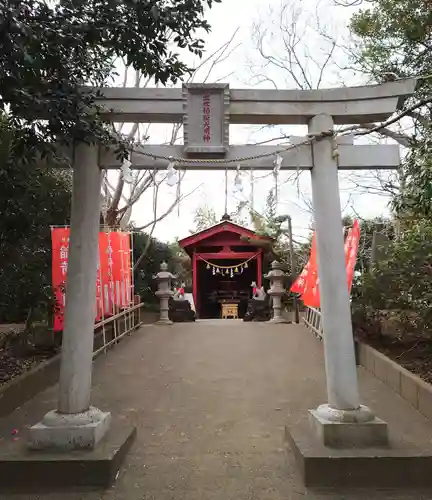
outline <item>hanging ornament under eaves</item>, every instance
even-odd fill
[[[128,159],[125,159],[122,164],[121,169],[121,177],[124,182],[128,184],[132,183],[133,181],[133,176],[130,168],[132,164]]]
[[[284,158],[280,155],[276,155],[276,156],[273,162],[273,173],[274,175],[278,175],[279,172],[282,165],[283,159]]]
[[[181,184],[182,176],[179,171],[178,173],[178,177],[177,190],[176,196],[177,200],[177,214],[179,218],[180,216],[180,211],[181,193]]]
[[[178,176],[176,171],[174,167],[176,163],[172,162],[171,161],[168,165],[166,173],[166,181],[168,185],[168,186],[172,187],[176,185],[178,181]]]
[[[243,185],[241,175],[241,168],[239,164],[237,167],[236,174],[234,182],[233,192],[236,193],[242,193],[243,191]]]
[[[275,186],[274,188],[275,192],[276,211],[278,211],[279,189],[279,173],[282,163],[283,159],[281,155],[276,155],[276,157],[273,163],[274,168],[273,169],[273,174]]]

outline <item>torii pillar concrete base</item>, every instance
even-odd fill
[[[328,405],[322,405],[316,410],[309,410],[309,424],[316,437],[324,446],[332,448],[355,448],[378,447],[387,447],[389,444],[387,423],[376,417],[372,413],[367,407],[362,406],[358,409],[350,412],[344,411],[342,417],[336,413],[342,413],[331,409]]]
[[[103,412],[96,408],[90,407],[88,411],[76,414],[62,414],[55,410],[50,412],[45,415],[42,421],[33,426],[29,429],[28,448],[35,450],[54,449],[64,451],[82,449],[94,449],[110,428],[111,420],[111,414],[108,412]]]

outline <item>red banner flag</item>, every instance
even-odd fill
[[[305,280],[305,284],[303,293],[301,298],[306,306],[310,307],[319,307],[320,302],[319,287],[318,268],[317,259],[317,255],[316,242],[312,247],[311,251],[310,264],[307,275]],[[314,235],[314,241],[316,241],[315,233]]]
[[[64,311],[65,303],[65,289],[68,263],[69,241],[69,228],[52,228],[51,232],[52,246],[52,285],[55,298],[54,315],[54,322],[53,327],[54,331],[59,331],[63,330]]]
[[[132,243],[131,239],[132,237],[130,233],[126,233],[125,241],[126,245],[126,248],[124,256],[126,268],[127,269],[126,273],[126,277],[127,295],[128,303],[132,305],[133,303],[134,290],[133,287],[133,268],[132,249],[131,247]]]
[[[113,297],[113,301],[115,306],[117,312],[121,306],[121,279],[122,263],[120,246],[121,244],[121,238],[120,233],[111,233],[110,236],[111,252],[112,260],[111,265],[112,275]]]
[[[96,286],[96,294],[95,311],[95,315],[96,321],[101,321],[103,316],[103,295],[102,290],[101,273],[101,269],[100,252],[98,252],[98,263],[97,267]]]
[[[122,268],[125,293],[125,299],[123,305],[128,306],[132,304],[132,279],[131,246],[131,237],[129,233],[122,233],[122,241],[121,245],[123,266]]]
[[[130,302],[129,298],[130,292],[129,288],[130,284],[130,253],[129,234],[120,232],[111,233],[111,242],[113,258],[113,266],[112,270],[113,274],[114,292],[114,300],[117,307],[127,307]]]
[[[315,233],[314,236],[310,259],[291,289],[291,291],[302,294],[302,299],[305,305],[316,308],[320,307],[319,276],[318,278],[315,241]],[[346,270],[347,276],[347,284],[350,293],[351,291],[358,251],[360,236],[360,227],[357,219],[349,230],[344,245]]]
[[[99,258],[96,285],[95,310],[95,320],[99,321],[105,316],[114,314],[120,307],[128,307],[131,303],[133,292],[132,287],[130,237],[130,233],[102,232],[99,235]],[[66,279],[68,265],[69,237],[70,232],[69,228],[53,228],[51,232],[52,238],[52,285],[56,301],[54,312],[54,331],[63,331]]]
[[[99,237],[100,272],[101,291],[103,306],[103,312],[104,316],[113,315],[114,313],[113,281],[112,270],[112,251],[110,235],[112,233],[104,232],[100,232]]]
[[[316,238],[314,233],[312,238],[311,253],[308,261],[300,274],[292,285],[290,290],[294,293],[303,294],[305,290],[306,281],[311,265],[312,256],[315,256],[312,258],[316,258]]]
[[[351,292],[352,285],[354,274],[355,267],[357,259],[360,237],[360,228],[358,220],[355,220],[352,228],[347,236],[345,248],[346,264],[347,275],[349,292]]]

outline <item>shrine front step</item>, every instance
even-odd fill
[[[104,489],[112,485],[117,478],[122,464],[136,436],[136,427],[119,422],[114,423],[107,434],[100,442],[95,450],[79,450],[68,452],[31,451],[27,449],[25,441],[2,443],[0,447],[0,497],[5,493],[33,493],[53,492],[85,487]]]

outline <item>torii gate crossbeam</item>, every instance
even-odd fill
[[[400,163],[400,151],[398,145],[358,145],[343,143],[340,139],[345,139],[343,136],[335,140],[338,145],[338,153],[337,162],[339,170],[368,170],[373,169],[378,170],[399,168]],[[229,150],[225,157],[227,163],[182,162],[176,164],[176,168],[191,170],[235,170],[239,164],[242,169],[267,170],[272,170],[274,166],[273,159],[277,152],[284,148],[280,146],[257,146],[244,145],[240,146],[230,146]],[[184,157],[184,149],[182,145],[172,146],[147,145],[138,147],[130,153],[131,168],[139,170],[166,170],[168,160],[160,159],[161,156],[168,157]],[[302,144],[279,153],[283,160],[280,170],[309,170],[313,168],[313,156],[311,144]],[[102,169],[117,169],[121,167],[121,162],[114,153],[101,149],[99,164]],[[264,154],[268,156],[253,161],[243,162],[235,162],[236,158],[260,156]],[[307,141],[306,136],[302,141]]]

